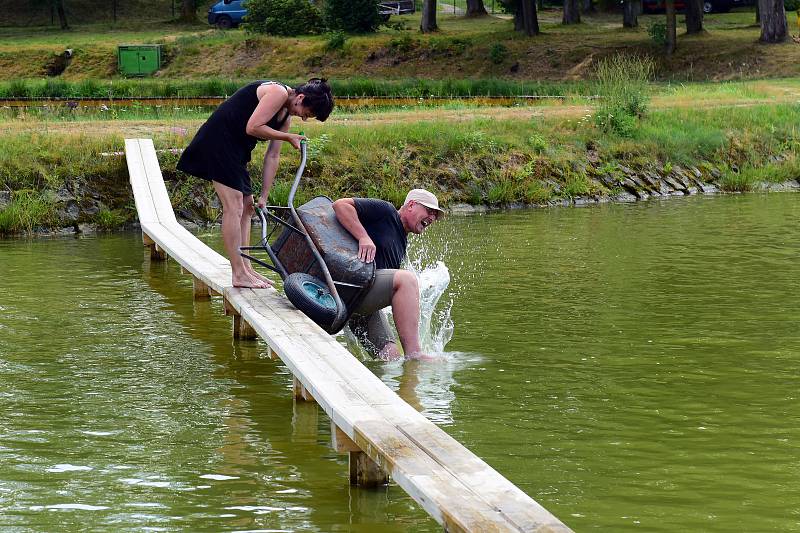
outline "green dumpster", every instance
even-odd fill
[[[161,45],[120,45],[118,48],[118,64],[119,72],[126,76],[143,76],[151,74],[157,71],[161,66]]]

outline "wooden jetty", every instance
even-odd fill
[[[294,393],[297,401],[315,401],[331,419],[332,446],[337,452],[349,454],[350,480],[353,484],[372,486],[386,483],[390,477],[427,511],[447,531],[491,532],[495,531],[566,532],[571,530],[535,501],[400,398],[345,348],[299,311],[274,289],[244,289],[231,287],[230,262],[203,243],[177,222],[163,179],[151,139],[126,139],[125,144],[126,158],[144,243],[152,260],[174,259],[192,277],[195,299],[223,296],[226,313],[233,316],[233,335],[237,338],[261,338],[269,347],[270,356],[280,358],[294,376]]]

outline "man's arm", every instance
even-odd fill
[[[339,222],[358,240],[359,248],[358,254],[360,259],[364,262],[368,263],[373,262],[377,248],[359,219],[355,206],[355,201],[351,198],[343,198],[333,202],[333,208]]]

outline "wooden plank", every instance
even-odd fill
[[[159,221],[163,223],[176,222],[173,208],[166,187],[154,147],[152,139],[138,139],[139,147],[147,181],[157,213]]]
[[[158,222],[158,216],[150,192],[139,144],[136,140],[126,139],[125,141],[126,161],[129,173],[129,178],[134,194],[134,198],[140,222]]]

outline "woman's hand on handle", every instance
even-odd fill
[[[308,138],[304,135],[288,133],[286,135],[286,142],[289,142],[295,149],[300,150],[301,142]]]
[[[263,210],[267,205],[267,200],[268,200],[266,195],[262,194],[263,195],[260,195],[256,204],[258,208]]]

